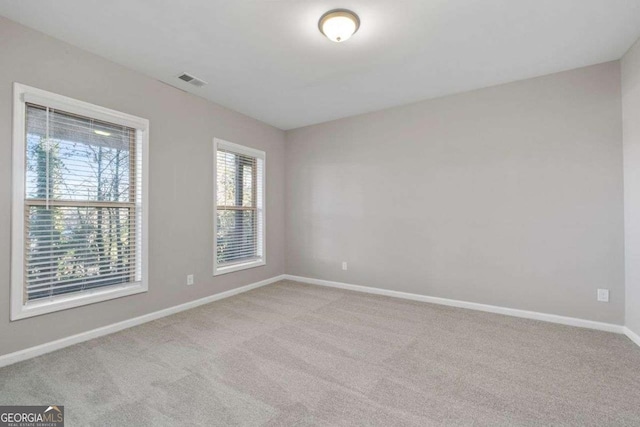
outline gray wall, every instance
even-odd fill
[[[0,212],[0,355],[183,303],[284,273],[284,171],[284,135],[282,131],[173,88],[96,56],[0,17]],[[13,322],[9,322],[11,151],[12,123],[12,85],[14,81],[150,119],[150,254],[149,289],[147,293]],[[267,151],[267,266],[212,278],[212,197],[213,187],[212,138],[217,137]],[[186,287],[187,273],[195,273],[196,285]]]
[[[634,332],[640,335],[640,42],[637,42],[622,59],[622,94],[623,116],[624,166],[625,230],[626,308],[626,326]]]
[[[424,102],[286,132],[286,270],[289,274],[621,324],[624,320],[623,188],[620,66],[618,61]],[[596,302],[596,288],[610,288],[611,303]],[[349,262],[349,271],[341,271],[342,260]]]

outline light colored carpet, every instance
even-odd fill
[[[64,404],[68,426],[107,425],[224,425],[380,425],[510,425],[640,426],[640,349],[624,336],[448,307],[283,281],[275,284],[1,369],[0,374],[0,404]]]

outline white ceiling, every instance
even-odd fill
[[[598,63],[619,59],[640,35],[640,0],[215,0],[0,0],[0,14],[31,27],[225,106],[283,129],[289,129],[411,102]],[[354,10],[361,17],[361,28],[351,39],[341,44],[330,42],[318,32],[317,21],[325,11],[339,7]],[[177,79],[182,72],[188,72],[208,82],[204,88],[196,88]]]

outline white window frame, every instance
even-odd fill
[[[17,320],[122,297],[148,291],[148,158],[149,124],[148,120],[18,83],[14,83],[12,177],[12,230],[11,240],[12,244],[11,261],[11,321]],[[142,225],[140,246],[141,268],[141,282],[124,284],[84,291],[77,294],[59,295],[32,301],[24,301],[24,229],[25,183],[26,177],[25,154],[26,102],[58,109],[62,111],[137,129],[140,139],[142,160],[141,207],[141,219]]]
[[[263,151],[237,144],[214,137],[213,144],[213,163],[214,167],[213,180],[213,275],[215,276],[266,265],[266,206],[266,170],[267,166],[266,153]],[[217,152],[219,148],[257,158],[263,160],[262,177],[262,195],[261,193],[262,207],[260,210],[262,217],[262,226],[258,234],[258,251],[262,253],[261,259],[253,261],[226,266],[219,267],[217,264]]]

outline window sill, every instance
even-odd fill
[[[62,295],[27,303],[18,308],[12,313],[11,320],[13,321],[72,308],[109,300],[131,295],[147,292],[148,289],[146,283],[132,283],[130,284],[120,285],[103,289],[97,289],[84,292],[78,294]]]
[[[214,267],[213,275],[216,276],[234,272],[243,270],[262,266],[266,265],[265,259],[243,263],[235,264],[227,266],[221,267]]]

